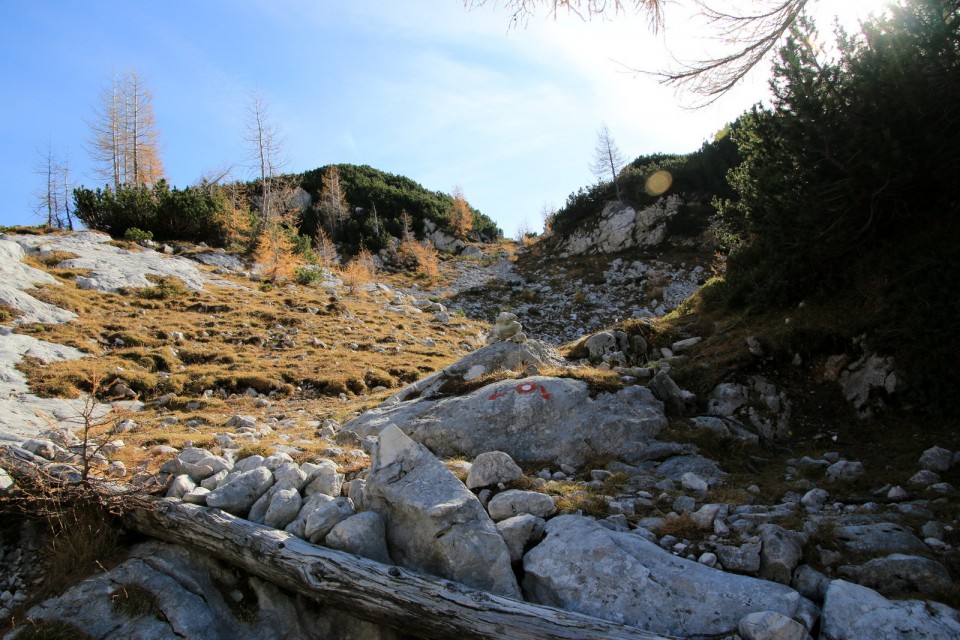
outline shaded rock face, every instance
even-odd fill
[[[381,432],[370,475],[365,485],[364,502],[369,509],[380,514],[384,518],[390,556],[401,566],[450,579],[469,586],[517,599],[521,596],[510,563],[510,556],[506,544],[477,498],[429,451],[406,436],[396,426],[390,425]]]
[[[560,516],[547,523],[545,540],[524,557],[524,589],[533,602],[569,609],[658,633],[681,636],[709,636],[735,633],[742,618],[747,614],[763,611],[774,611],[803,622],[809,630],[818,612],[814,605],[786,586],[748,577],[729,574],[675,556],[637,535],[610,531],[591,519],[578,516]]]
[[[936,602],[914,600],[890,601],[871,589],[842,580],[833,580],[827,590],[821,624],[821,640],[873,640],[892,637],[931,640],[954,640],[960,636],[960,620],[956,611]]]
[[[253,577],[238,577],[234,571],[203,554],[165,543],[150,542],[134,546],[128,559],[110,571],[78,583],[62,594],[31,608],[27,614],[34,621],[63,621],[98,640],[214,640],[296,638],[307,640],[392,640],[397,637],[394,632],[280,590],[271,584]],[[256,615],[238,617],[239,609]],[[238,603],[233,594],[244,596]]]
[[[376,435],[390,423],[398,424],[407,435],[440,456],[465,455],[471,457],[493,450],[505,452],[518,462],[548,461],[578,466],[592,456],[613,455],[629,461],[640,459],[647,445],[667,424],[662,405],[647,388],[628,387],[614,394],[603,393],[591,399],[587,383],[576,380],[536,376],[517,380],[507,380],[492,384],[466,395],[435,400],[419,400],[378,407],[345,424],[343,428],[355,431],[363,436]]]

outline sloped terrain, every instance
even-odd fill
[[[536,603],[559,607],[670,636],[752,636],[778,627],[832,638],[874,624],[856,608],[868,599],[885,620],[938,638],[957,634],[957,495],[959,442],[949,424],[918,426],[896,403],[897,384],[885,361],[859,347],[839,350],[828,362],[832,322],[799,309],[790,318],[716,319],[699,310],[696,296],[662,319],[639,313],[673,285],[694,287],[704,270],[694,273],[696,251],[593,257],[568,265],[531,247],[513,263],[495,256],[446,260],[440,283],[378,274],[386,282],[346,284],[332,272],[313,285],[272,286],[254,281],[202,247],[171,248],[172,257],[129,244],[100,251],[126,250],[132,268],[149,264],[138,256],[192,265],[200,284],[154,272],[147,285],[109,292],[78,288],[78,282],[101,281],[81,256],[58,253],[57,238],[3,238],[28,250],[24,260],[56,279],[29,293],[78,316],[68,323],[46,324],[18,319],[0,340],[34,338],[75,348],[88,357],[48,364],[40,353],[19,363],[20,395],[70,396],[94,391],[101,409],[127,398],[142,402],[107,415],[57,423],[21,444],[37,464],[90,462],[91,477],[108,475],[201,508],[214,508],[313,543]],[[163,612],[156,637],[201,637],[191,624],[223,616],[252,637],[270,628],[257,625],[291,607],[334,620],[246,575],[227,576],[211,564],[202,590],[226,588],[226,598],[206,598],[212,609],[191,611],[175,598],[150,599],[160,582],[182,574],[183,550],[157,548],[169,564],[141,572],[142,548],[128,559],[104,551],[104,575],[39,604],[71,583],[36,555],[50,533],[28,524],[4,529],[3,616],[16,626],[26,618],[75,624],[94,638],[125,627],[124,619]],[[146,610],[111,609],[116,625],[73,609],[94,598],[113,598],[123,585],[146,590]],[[308,633],[300,617],[290,637],[352,637],[364,623],[346,621]],[[600,330],[618,312],[635,316],[596,334],[577,325],[584,316]],[[587,334],[556,352],[530,335],[558,343]],[[606,279],[573,301],[564,292]],[[532,286],[542,298],[513,306]],[[54,524],[52,539],[63,544],[70,532]],[[561,320],[558,304],[571,305]]]

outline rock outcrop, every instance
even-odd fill
[[[364,501],[372,511],[379,513],[385,520],[389,555],[401,566],[454,580],[470,586],[513,598],[520,599],[519,589],[510,565],[510,556],[506,544],[477,498],[436,458],[424,447],[412,441],[393,425],[382,430],[365,487]]]
[[[636,247],[649,247],[661,244],[666,236],[666,222],[677,213],[682,202],[680,196],[672,195],[661,198],[654,204],[639,211],[616,201],[607,204],[597,219],[575,230],[560,243],[560,250],[567,255],[577,255],[587,253],[613,253]]]
[[[388,424],[397,424],[409,436],[440,456],[468,455],[472,457],[493,450],[505,452],[518,462],[548,461],[576,466],[592,456],[618,456],[628,461],[640,459],[648,444],[666,425],[663,406],[647,388],[631,386],[614,393],[600,393],[592,397],[588,383],[573,379],[534,376],[517,380],[506,380],[489,385],[465,395],[439,399],[421,399],[384,405],[344,424],[343,428],[365,436],[379,434]]]
[[[591,519],[578,516],[559,516],[546,524],[546,539],[524,557],[524,588],[534,602],[570,609],[660,633],[685,636],[716,636],[735,633],[742,617],[760,611],[774,611],[802,621],[810,630],[819,612],[813,604],[788,587],[748,577],[729,574],[675,556],[637,535],[610,531]]]

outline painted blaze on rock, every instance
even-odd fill
[[[548,461],[578,466],[591,456],[612,455],[626,460],[639,459],[647,446],[667,424],[662,405],[647,388],[627,387],[615,393],[600,393],[593,398],[586,382],[572,379],[535,376],[517,380],[506,380],[492,384],[465,395],[438,399],[421,399],[384,405],[366,413],[343,426],[362,435],[376,435],[390,423],[402,425],[404,432],[439,456],[476,456],[492,450],[503,451],[519,463]]]

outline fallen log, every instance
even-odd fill
[[[135,496],[125,498],[125,522],[132,528],[147,535],[198,549],[282,587],[366,620],[418,637],[458,640],[477,639],[582,640],[587,639],[664,640],[663,636],[572,612],[517,601],[466,587],[460,584],[314,545],[285,532],[249,522],[218,510],[169,500]]]
[[[151,496],[117,482],[92,480],[88,483],[72,485],[79,491],[95,491],[122,511],[125,525],[143,534],[199,550],[286,589],[360,618],[413,636],[439,640],[506,639],[533,640],[668,640],[668,637],[573,612],[513,600],[450,581],[311,544],[288,533],[251,522],[216,509]],[[0,447],[0,465],[20,477],[27,476],[43,482],[60,482],[58,467],[15,447]],[[68,479],[60,488],[68,493],[72,484]]]

